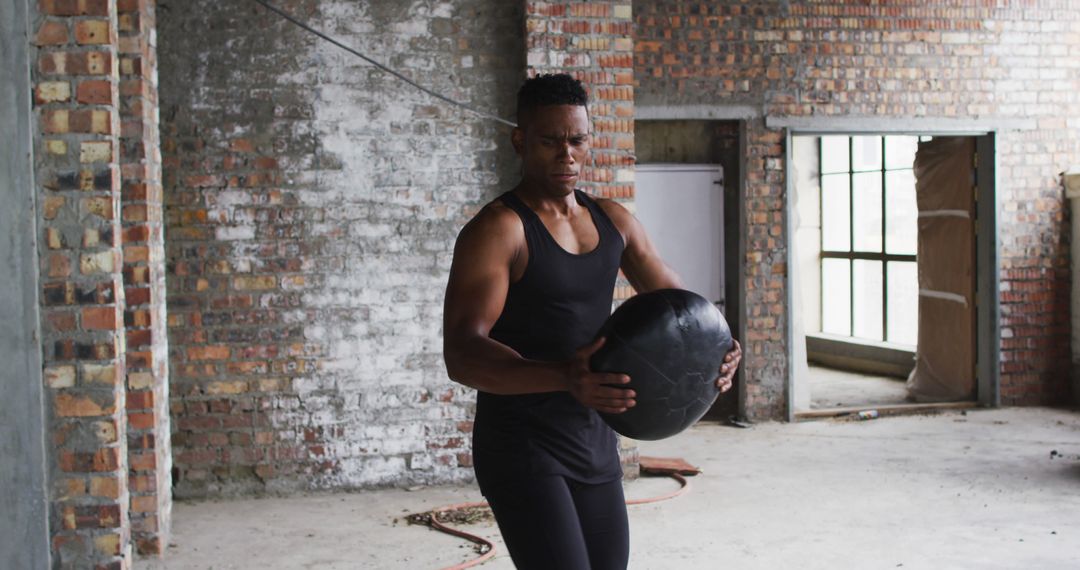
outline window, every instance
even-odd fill
[[[918,142],[930,137],[904,136],[824,136],[819,139],[821,220],[822,331],[831,334],[910,345],[917,344],[918,287],[916,262],[917,244],[917,214],[913,165]]]

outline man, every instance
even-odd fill
[[[517,126],[510,139],[522,162],[522,179],[516,187],[489,204],[464,227],[457,240],[445,301],[444,352],[450,378],[478,390],[473,439],[474,468],[479,486],[489,502],[515,565],[520,569],[625,569],[628,560],[629,534],[615,434],[596,413],[620,413],[635,405],[633,390],[617,387],[630,381],[626,375],[590,372],[587,361],[605,340],[593,338],[610,313],[615,280],[620,268],[638,292],[683,287],[678,275],[662,262],[639,222],[617,202],[592,199],[575,188],[590,150],[590,129],[585,88],[568,75],[558,74],[527,79],[518,94]],[[737,342],[718,372],[717,387],[726,392],[741,358]]]

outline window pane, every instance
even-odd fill
[[[915,188],[915,182],[913,170],[906,170],[890,171],[886,173],[886,253],[893,254],[906,254],[915,255],[917,251],[917,210]]]
[[[822,260],[822,332],[850,336],[850,311],[851,307],[850,284],[850,262],[845,259],[831,259],[827,258]]]
[[[888,170],[895,169],[912,168],[918,141],[918,137],[914,136],[887,136],[885,139],[885,168]]]
[[[849,184],[850,177],[847,173],[826,175],[822,176],[822,248],[827,251],[850,251],[850,201]]]
[[[832,173],[849,172],[849,145],[847,136],[823,136],[821,139],[821,173],[824,174]]]
[[[882,252],[882,204],[881,171],[876,172],[858,173],[853,175],[855,184],[853,209],[854,227],[854,250],[864,252]]]
[[[918,323],[918,297],[917,266],[916,262],[888,262],[888,275],[887,308],[888,312],[887,341],[914,346],[917,345]]]
[[[853,171],[882,170],[882,141],[880,136],[857,136],[852,138],[852,155]]]
[[[853,292],[854,302],[854,332],[853,336],[871,340],[881,341],[883,332],[883,285],[882,262],[867,260],[854,260]]]

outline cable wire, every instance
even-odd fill
[[[298,20],[286,12],[276,7],[264,0],[252,0],[297,26],[339,47],[371,64],[380,70],[390,74],[421,91],[440,100],[459,107],[483,118],[495,121],[511,127],[517,127],[516,123],[509,121],[497,116],[481,111],[463,103],[454,100],[421,85],[411,80],[400,73],[370,58],[354,49]]]

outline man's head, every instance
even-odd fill
[[[527,79],[522,85],[517,94],[517,120],[519,128],[525,128],[532,117],[535,110],[540,107],[559,105],[570,105],[587,107],[588,101],[588,95],[582,83],[567,74],[545,74]]]
[[[580,82],[565,74],[540,75],[526,80],[518,92],[517,126],[512,133],[512,141],[516,152],[522,157],[524,182],[537,189],[553,195],[565,195],[571,193],[576,186],[583,165],[588,159],[590,143],[590,128],[587,107],[588,99],[586,91]]]

